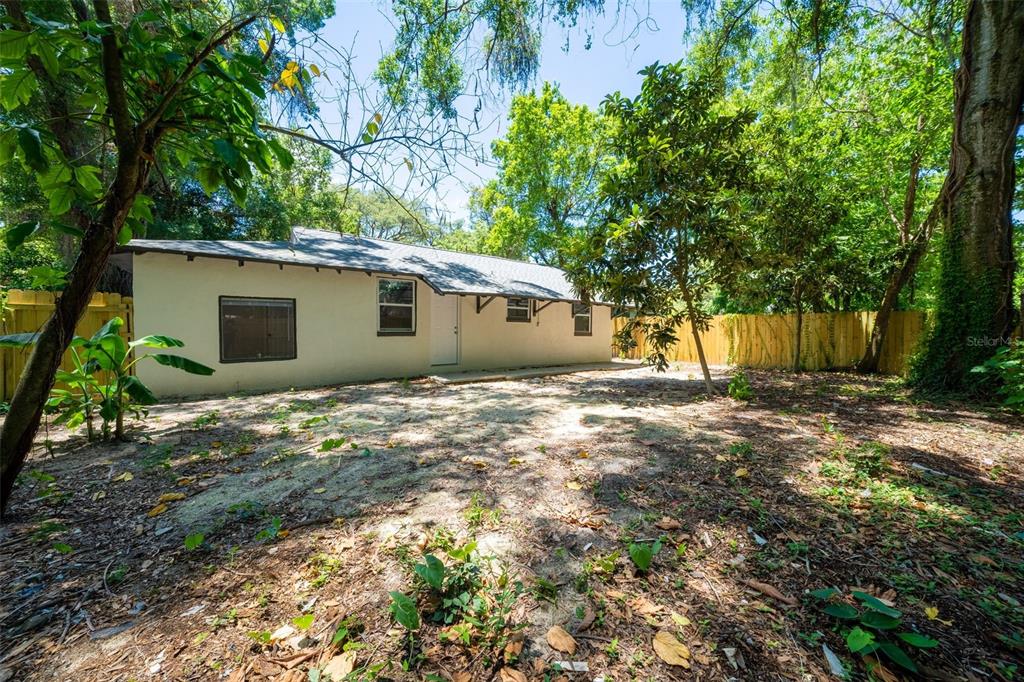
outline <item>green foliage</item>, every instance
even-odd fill
[[[753,390],[745,373],[741,370],[737,370],[732,376],[728,385],[728,395],[733,398],[739,400],[751,400],[754,396]]]
[[[255,539],[258,542],[270,542],[276,540],[281,536],[282,528],[282,518],[275,516],[270,519],[269,525],[266,528],[262,529],[256,534]]]
[[[649,570],[654,558],[658,553],[662,546],[662,541],[660,538],[652,543],[640,542],[636,542],[630,543],[628,547],[629,555],[639,572],[645,573]]]
[[[445,568],[442,562],[433,555],[428,554],[424,556],[424,563],[415,565],[414,570],[419,577],[431,588],[437,591],[441,591],[444,583]]]
[[[916,664],[897,642],[901,642],[917,649],[927,649],[937,647],[938,641],[918,633],[905,631],[895,632],[903,627],[901,612],[874,596],[858,590],[851,591],[852,603],[833,587],[811,591],[811,595],[822,604],[822,612],[839,620],[844,624],[841,628],[845,642],[851,652],[860,655],[881,654],[901,667],[912,672],[918,672]]]
[[[391,598],[390,611],[395,620],[409,631],[411,632],[419,628],[420,624],[420,620],[415,601],[401,592],[393,591],[389,593]]]
[[[474,492],[471,496],[470,503],[464,514],[468,526],[470,531],[474,532],[486,524],[495,525],[500,521],[502,510],[498,507],[490,508],[484,505],[482,495],[478,492]]]
[[[58,413],[57,423],[63,423],[72,428],[86,422],[90,439],[94,436],[92,420],[95,413],[102,419],[102,434],[120,439],[123,435],[123,415],[130,412],[142,417],[146,412],[145,408],[157,402],[155,395],[132,371],[140,361],[150,358],[159,363],[198,375],[211,375],[214,369],[177,355],[141,353],[142,348],[163,349],[184,347],[184,343],[169,336],[149,335],[127,343],[120,334],[125,321],[115,316],[106,323],[89,339],[76,336],[71,343],[71,358],[74,368],[70,371],[58,370],[55,378],[67,388],[52,388],[46,406],[48,410]],[[36,342],[37,334],[0,335],[0,346],[27,346]]]
[[[583,105],[573,105],[562,96],[557,86],[546,82],[541,92],[518,95],[513,99],[509,113],[509,127],[505,137],[492,142],[492,153],[499,165],[498,177],[478,190],[471,203],[474,214],[485,228],[482,251],[491,254],[558,265],[562,262],[562,250],[571,235],[590,228],[600,218],[601,200],[597,191],[599,179],[609,160],[605,153],[608,126],[606,120]]]
[[[1010,345],[1002,347],[996,351],[994,355],[983,364],[973,368],[970,373],[995,380],[997,384],[996,390],[1003,398],[1003,405],[1015,411],[1024,413],[1024,341],[1014,340]]]
[[[695,330],[707,328],[709,317],[697,304],[716,286],[726,285],[736,274],[742,261],[738,226],[741,190],[751,180],[751,165],[741,140],[754,115],[748,110],[733,111],[722,104],[723,86],[721,80],[679,64],[655,64],[641,71],[644,78],[640,94],[631,100],[616,92],[604,100],[601,111],[613,127],[608,147],[618,160],[601,182],[601,193],[608,206],[608,218],[573,244],[569,270],[574,286],[588,297],[596,295],[630,310],[616,339],[621,349],[634,348],[637,331],[650,341],[647,360],[663,371],[667,366],[666,350],[677,342],[676,329],[687,319]]]
[[[184,540],[184,546],[187,551],[192,551],[198,548],[203,544],[205,537],[203,533],[193,533],[186,536]]]
[[[318,449],[319,452],[329,452],[337,449],[343,446],[348,441],[343,437],[338,438],[328,438],[323,441]]]
[[[314,620],[314,614],[310,613],[292,619],[292,623],[298,630],[307,630],[311,627]]]

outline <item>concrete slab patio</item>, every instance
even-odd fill
[[[431,381],[444,385],[450,385],[497,381],[506,381],[598,371],[615,371],[642,367],[639,360],[624,360],[614,359],[605,363],[594,363],[540,367],[533,367],[504,370],[488,370],[455,372],[434,374],[427,377]]]

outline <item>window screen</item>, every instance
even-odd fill
[[[294,359],[296,355],[295,312],[295,299],[232,297],[220,297],[221,362],[239,362]]]
[[[382,334],[397,333],[410,334],[415,332],[415,282],[410,280],[387,279],[381,278],[378,282],[378,310],[379,314],[378,333]]]
[[[526,322],[530,321],[531,317],[530,308],[530,300],[527,298],[509,298],[507,301],[507,321]]]
[[[573,303],[572,307],[572,311],[574,322],[574,331],[575,335],[591,335],[591,329],[592,310],[591,306]]]

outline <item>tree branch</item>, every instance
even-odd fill
[[[211,40],[204,49],[199,52],[178,76],[162,97],[154,109],[138,126],[138,133],[144,133],[156,125],[174,99],[195,71],[212,53],[216,48],[222,45],[233,36],[257,20],[260,15],[254,13],[232,25],[226,24],[227,28],[223,28],[223,33],[218,37]]]

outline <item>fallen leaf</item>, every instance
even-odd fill
[[[715,456],[715,460],[719,462],[724,462],[728,460],[726,456],[719,454]]]
[[[674,634],[668,631],[659,631],[655,636],[653,642],[653,647],[658,657],[668,664],[687,668],[691,667],[688,659],[690,658],[690,652],[688,648],[678,640]]]
[[[847,674],[841,661],[837,655],[827,645],[823,643],[822,648],[827,663],[832,674],[841,679],[847,679]]]
[[[521,672],[512,668],[504,667],[499,670],[499,675],[501,682],[527,682],[526,676]]]
[[[660,612],[663,608],[643,596],[639,596],[634,599],[629,601],[628,604],[634,611],[640,615],[652,615]]]
[[[550,628],[546,635],[546,639],[549,645],[555,650],[572,655],[575,653],[577,645],[573,637],[561,627],[556,625]]]
[[[973,562],[977,563],[995,567],[997,564],[993,559],[985,555],[981,554],[975,554],[970,557]]]
[[[319,649],[313,649],[308,651],[299,651],[284,657],[268,659],[268,660],[289,670],[301,664],[319,653]],[[305,680],[305,676],[299,679]]]
[[[658,529],[665,530],[679,530],[683,525],[678,521],[667,516],[663,517],[655,524]]]
[[[166,512],[168,508],[167,504],[161,502],[152,508],[146,515],[150,517],[154,517]]]
[[[472,676],[470,672],[465,671],[461,671],[453,674],[450,682],[472,682]]]
[[[127,470],[120,475],[114,478],[113,481],[127,482],[133,480],[134,477],[132,473]]]
[[[939,611],[937,607],[932,606],[924,609],[925,614],[929,620],[934,620],[948,627],[953,625],[953,620],[946,620],[938,617]]]
[[[670,615],[672,621],[676,623],[678,626],[683,627],[690,625],[691,621],[686,617],[673,611]]]
[[[188,477],[182,477],[176,480],[176,485],[181,486],[185,486],[191,484],[195,479]]]
[[[508,465],[511,466],[516,466],[524,463],[524,460],[514,457],[512,457],[508,459]]]
[[[342,680],[354,670],[358,653],[354,650],[350,650],[333,657],[320,672],[331,675],[330,680]]]
[[[102,499],[106,497],[106,491],[100,490],[96,492],[91,497],[92,501],[97,501]]]
[[[871,674],[883,682],[900,682],[900,677],[885,667],[879,659],[873,655],[863,656],[866,667]]]
[[[578,628],[577,629],[578,632],[583,632],[590,628],[596,619],[596,612],[588,605],[585,609],[584,615]]]
[[[506,662],[510,662],[515,658],[521,655],[523,648],[525,642],[521,639],[509,642],[505,647],[504,652],[504,657]]]
[[[183,493],[166,493],[160,496],[158,502],[162,503],[182,500],[186,498],[186,495]]]
[[[792,606],[796,606],[798,602],[795,598],[785,595],[772,585],[752,579],[748,579],[743,581],[750,587],[785,604]]]
[[[270,635],[271,641],[278,641],[286,639],[290,637],[296,633],[296,629],[290,624],[287,624],[280,627]]]
[[[211,442],[211,447],[214,448],[220,448],[223,446],[223,442],[219,441],[215,441]]]
[[[327,489],[322,487],[320,488],[314,489],[312,492],[316,494],[321,494],[326,493]]]
[[[588,459],[590,456],[588,451],[584,450],[583,450],[578,453],[578,458],[581,459]]]
[[[745,477],[749,475],[748,469],[744,467],[739,467],[734,473],[735,478],[741,478]]]
[[[566,488],[572,490],[582,490],[583,486],[582,484],[576,481],[568,481],[565,485]]]

